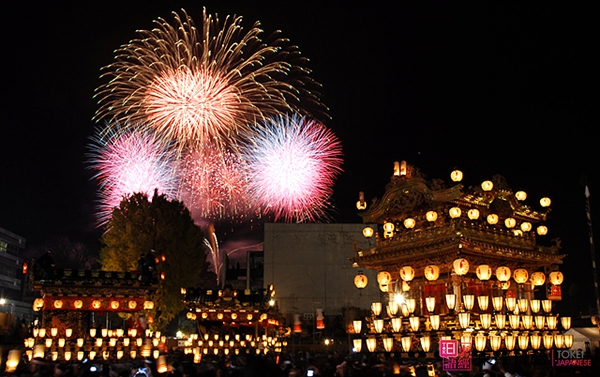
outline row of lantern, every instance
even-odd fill
[[[96,336],[100,336],[104,338],[120,338],[125,336],[125,330],[121,328],[112,329],[91,327],[89,330],[90,337],[95,338]],[[49,328],[47,329],[43,327],[35,327],[32,331],[33,338],[43,338],[47,336],[56,337],[59,335],[59,329],[56,327]],[[161,338],[161,331],[153,331],[147,328],[144,333],[147,338],[153,337],[156,338]],[[131,328],[127,330],[127,336],[134,338],[138,335],[138,330],[135,328]],[[73,334],[73,328],[67,328],[63,331],[66,338],[70,338]]]
[[[235,321],[239,320],[242,321],[252,321],[255,317],[264,320],[269,316],[265,313],[259,317],[257,316],[258,312],[250,313],[243,312],[239,313],[235,312],[230,312],[225,313],[221,312],[202,312],[198,315],[197,313],[191,311],[186,314],[186,318],[191,320],[195,320],[199,318],[203,320],[212,320]]]
[[[505,227],[514,231],[514,235],[518,235],[521,236],[533,229],[532,223],[525,221],[520,223],[519,229],[514,229],[517,225],[517,220],[511,216],[503,220]],[[387,220],[383,225],[383,234],[385,238],[393,237],[394,233],[397,229],[397,225],[393,222]],[[409,217],[402,221],[403,226],[407,229],[412,229],[416,226],[416,222],[415,218]],[[495,225],[499,223],[500,219],[497,214],[492,213],[486,216],[487,223],[491,225]],[[438,218],[438,211],[427,211],[424,218],[429,222],[435,222]],[[453,207],[449,209],[449,216],[454,219],[462,216],[462,210],[458,207]],[[467,213],[468,218],[471,220],[477,220],[480,216],[479,210],[475,209],[470,209]],[[363,230],[363,237],[370,238],[375,234],[374,229],[370,226],[366,226]],[[536,229],[537,234],[542,236],[547,234],[548,229],[546,225],[539,225]]]
[[[495,296],[491,298],[492,305],[495,312],[501,312],[505,306],[508,311],[514,314],[528,313],[530,309],[533,314],[542,313],[552,313],[552,301],[548,299],[543,299],[545,300],[509,297]],[[403,299],[401,303],[394,300],[390,301],[386,306],[387,316],[392,317],[400,314],[406,318],[416,311],[416,300],[412,298]],[[462,309],[469,311],[474,308],[475,299],[475,295],[467,294],[462,296]],[[455,310],[457,307],[457,301],[460,301],[456,294],[445,294],[446,307],[450,310]],[[485,295],[477,296],[478,307],[482,311],[488,310],[490,300],[490,296]],[[431,296],[425,298],[426,309],[431,313],[435,312],[436,304],[436,297]],[[371,304],[371,311],[375,317],[380,316],[383,306],[381,302],[375,302]]]
[[[80,361],[86,358],[92,361],[96,359],[100,359],[107,360],[111,358],[121,359],[127,357],[134,359],[140,356],[146,358],[152,356],[157,359],[160,354],[160,350],[152,348],[150,344],[144,344],[138,349],[131,349],[127,351],[123,349],[112,350],[104,349],[96,349],[84,350],[82,347],[77,350],[73,350],[66,348],[55,348],[47,347],[43,344],[37,344],[24,352],[30,361],[34,358],[46,358],[47,354],[53,361],[62,360],[67,361],[76,360]]]
[[[136,300],[132,299],[128,300],[120,299],[76,298],[78,299],[63,298],[49,298],[45,300],[44,298],[36,298],[33,303],[33,311],[40,311],[44,309],[51,310],[115,310],[128,311],[139,310],[142,302],[144,310],[151,310],[155,307],[153,301],[149,300]],[[50,301],[46,306],[46,300]]]
[[[104,346],[113,347],[121,346],[126,347],[134,346],[141,347],[144,345],[144,338],[131,338],[127,337],[120,339],[115,337],[105,338],[98,337],[92,340],[92,345],[98,348],[100,348]],[[38,342],[43,343],[45,347],[50,348],[54,345],[60,348],[71,345],[81,348],[86,344],[86,340],[83,338],[78,338],[74,340],[70,340],[65,338],[53,338],[39,338]],[[160,338],[146,339],[146,343],[158,347],[161,342],[164,343],[166,339],[164,336]],[[31,348],[35,346],[36,338],[31,337],[24,339],[25,346]]]
[[[495,273],[497,280],[503,283],[508,283],[511,277],[519,284],[524,284],[531,278],[531,283],[535,286],[541,286],[545,284],[546,280],[546,276],[543,272],[537,271],[532,273],[531,276],[527,270],[523,268],[515,269],[513,273],[510,268],[506,266],[501,266],[496,268]],[[470,267],[468,260],[464,258],[459,258],[453,261],[453,272],[461,277],[469,273]],[[486,264],[482,264],[475,267],[475,272],[480,281],[488,281],[492,276],[492,267]],[[429,281],[434,281],[438,279],[440,275],[440,268],[436,265],[429,265],[423,268],[424,277]],[[380,287],[384,291],[392,281],[392,275],[387,271],[380,271],[377,275],[377,281]],[[399,276],[405,282],[411,282],[415,277],[415,269],[410,266],[404,266],[399,269]],[[564,280],[564,275],[559,271],[553,271],[548,276],[549,282],[554,285],[560,285]],[[355,277],[354,281],[356,286],[360,289],[365,288],[368,283],[368,278],[360,271]],[[503,287],[508,289],[508,284]],[[408,288],[408,285],[402,286]]]
[[[542,344],[547,351],[554,348],[561,349],[568,349],[572,347],[574,339],[572,335],[568,334],[551,333],[547,332],[542,334],[538,332],[534,332],[530,334],[527,332],[522,333],[514,332],[512,334],[504,333],[499,334],[494,332],[487,335],[481,332],[474,336],[469,331],[462,333],[460,344],[469,352],[473,345],[477,351],[482,352],[486,351],[489,343],[489,349],[494,352],[501,350],[503,344],[505,350],[510,351],[515,350],[517,345],[520,350],[524,351],[532,349],[539,350]],[[400,338],[400,342],[396,341],[394,337],[381,337],[381,347],[387,352],[392,352],[397,343],[401,346],[401,351],[406,352],[415,351],[413,347],[415,337],[411,336],[404,336]],[[418,338],[420,347],[423,352],[430,352],[432,344],[431,336],[424,335]],[[375,337],[367,337],[364,341],[369,352],[375,352],[378,347],[378,339]],[[356,352],[362,352],[363,338],[357,338],[353,340],[353,345]],[[441,336],[439,340],[451,340],[452,336]]]

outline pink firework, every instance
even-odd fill
[[[282,218],[286,221],[312,221],[327,217],[326,211],[330,205],[330,199],[335,179],[342,171],[342,148],[339,139],[321,123],[298,116],[279,116],[272,119],[257,131],[256,136],[242,148],[242,155],[248,163],[248,175],[250,192],[260,206],[267,211],[273,211],[276,220]]]
[[[179,189],[179,197],[194,214],[198,214],[203,217],[216,220],[239,217],[252,212],[253,208],[247,192],[247,183],[245,165],[236,154],[212,144],[204,144],[198,146],[190,152],[185,153],[180,168],[181,183]]]
[[[91,168],[97,171],[94,177],[100,181],[100,201],[98,217],[99,226],[105,224],[110,218],[113,208],[118,207],[123,198],[135,193],[145,193],[151,198],[155,189],[160,193],[172,198],[176,192],[176,158],[175,148],[166,144],[149,129],[145,127],[122,127],[118,126],[102,130],[98,129],[89,148],[91,152],[89,153]]]

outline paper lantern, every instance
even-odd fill
[[[461,216],[461,209],[458,207],[453,207],[449,209],[449,214],[451,218],[457,218]]]
[[[36,298],[33,303],[33,310],[36,311],[41,311],[44,306],[44,300],[41,298]]]
[[[537,231],[538,235],[543,236],[547,234],[548,230],[547,226],[541,225],[537,227]]]
[[[499,281],[503,282],[507,282],[511,277],[511,271],[508,267],[504,266],[503,266],[496,268],[496,276]]]
[[[390,283],[391,279],[391,275],[389,272],[385,271],[379,271],[377,275],[377,282],[381,285],[386,285]]]
[[[354,348],[356,351],[356,352],[360,353],[362,349],[362,339],[353,339],[353,342]]]
[[[526,269],[519,268],[514,271],[513,277],[516,282],[520,284],[524,284],[529,279],[529,275]]]
[[[426,217],[427,221],[431,222],[435,222],[437,219],[438,215],[436,211],[429,211],[426,213]]]
[[[551,205],[551,201],[550,198],[546,197],[545,197],[541,199],[540,198],[540,203],[542,207],[549,207]]]
[[[564,279],[564,278],[563,274],[559,271],[554,271],[549,274],[549,281],[554,285],[561,285]]]
[[[523,232],[529,232],[532,228],[532,224],[529,222],[525,222],[521,223],[520,227]]]
[[[492,270],[490,266],[488,265],[478,265],[476,269],[476,274],[479,279],[483,281],[486,281],[490,279],[492,275]]]
[[[410,229],[414,228],[414,227],[416,223],[415,219],[411,218],[406,218],[403,223],[403,226],[404,224],[405,228]]]
[[[540,286],[544,285],[545,281],[545,274],[542,272],[538,272],[540,271],[532,273],[531,278],[532,283],[536,286]]]
[[[357,208],[357,209],[362,210],[366,209],[367,205],[364,196],[364,192],[360,191],[359,194],[359,199],[356,204]]]
[[[517,191],[515,195],[516,199],[520,201],[524,201],[527,197],[527,196],[526,192],[522,191]]]
[[[453,171],[452,171],[450,176],[453,182],[458,182],[462,181],[463,177],[463,172],[457,169]]]
[[[461,276],[467,274],[469,270],[469,263],[466,259],[462,258],[457,258],[453,263],[454,271],[457,275]]]
[[[509,228],[513,228],[516,224],[516,220],[514,218],[510,217],[508,218],[506,218],[504,222],[506,227]]]
[[[493,184],[491,181],[487,180],[483,182],[482,182],[481,186],[484,191],[488,192],[492,190],[494,185]]]
[[[394,224],[390,222],[386,222],[383,224],[383,228],[385,232],[393,232],[395,228]]]
[[[468,215],[469,219],[474,220],[478,219],[479,217],[479,210],[475,209],[471,209],[468,211]]]
[[[363,236],[366,238],[371,238],[373,236],[374,232],[373,228],[369,226],[366,226],[363,230]]]
[[[499,218],[497,214],[489,214],[487,217],[487,222],[492,225],[494,225],[498,223]]]
[[[54,299],[54,304],[53,302],[54,308],[58,309],[62,309],[63,305],[63,301],[59,299],[55,300]]]
[[[424,352],[429,352],[431,345],[431,341],[430,336],[427,335],[420,338],[420,340],[421,346]]]
[[[399,271],[401,279],[408,282],[412,281],[415,275],[415,270],[410,266],[403,266]]]
[[[439,273],[440,271],[438,266],[434,265],[429,265],[424,268],[424,275],[426,279],[430,281],[434,281],[438,279],[439,277]]]
[[[368,282],[368,279],[366,275],[365,275],[361,272],[359,272],[354,278],[354,283],[357,289],[363,289],[367,286]]]

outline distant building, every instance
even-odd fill
[[[0,331],[4,330],[13,323],[15,319],[24,319],[28,320],[33,318],[33,314],[30,303],[23,302],[24,285],[23,264],[23,260],[20,256],[25,249],[26,239],[0,227],[0,327]]]

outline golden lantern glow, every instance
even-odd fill
[[[486,281],[490,279],[492,275],[492,271],[491,266],[483,264],[485,265],[481,265],[477,266],[476,270],[476,274],[479,279],[483,281]]]
[[[508,281],[511,277],[511,271],[508,267],[504,266],[503,266],[496,268],[496,276],[499,281],[504,282]]]
[[[405,228],[410,229],[415,228],[413,227],[417,224],[416,223],[415,219],[411,218],[407,218],[403,221],[403,226],[404,224]]]
[[[506,307],[508,311],[514,311],[516,307],[516,298],[514,297],[506,297],[505,300]]]
[[[529,336],[525,334],[523,334],[518,336],[518,344],[520,349],[522,350],[526,350],[529,344]]]
[[[501,336],[495,335],[491,335],[489,336],[490,346],[493,351],[498,351],[500,348],[502,339]]]
[[[33,310],[35,311],[39,311],[43,308],[44,304],[44,300],[41,298],[36,298],[33,303]]]
[[[470,321],[470,313],[468,312],[460,312],[459,314],[458,312],[458,317],[459,323],[462,329],[465,329],[469,327]]]
[[[490,313],[481,313],[479,317],[482,329],[489,329],[491,325],[491,318],[492,318]]]
[[[475,347],[480,352],[484,350],[486,346],[487,342],[487,337],[484,335],[480,333],[474,337],[474,341]]]
[[[539,299],[531,299],[530,302],[531,311],[534,313],[538,313],[539,312],[541,307],[541,303]]]
[[[362,339],[353,339],[353,342],[354,348],[356,351],[356,352],[360,353],[362,349]]]
[[[358,334],[361,332],[362,326],[362,321],[360,320],[353,320],[353,325],[354,331],[357,335]]]
[[[458,182],[462,181],[463,177],[463,172],[457,169],[453,171],[452,171],[450,176],[453,182]]]
[[[135,310],[137,306],[137,302],[132,300],[128,302],[128,308],[131,310]]]
[[[561,323],[562,327],[566,330],[569,330],[571,327],[571,317],[561,317]]]
[[[426,297],[425,302],[426,300],[426,306],[428,311],[430,312],[434,312],[435,308],[435,301],[436,301],[435,297]]]
[[[537,231],[538,235],[543,236],[547,234],[548,230],[547,226],[541,225],[537,227]]]
[[[547,349],[551,349],[553,345],[553,340],[554,338],[552,334],[544,334],[543,339],[543,343],[545,348]]]
[[[513,277],[516,282],[520,284],[524,284],[529,279],[529,275],[526,269],[519,268],[514,271]]]
[[[373,322],[373,326],[375,330],[375,332],[380,333],[383,331],[384,320],[382,319],[375,319]]]
[[[438,266],[434,265],[429,265],[424,268],[424,275],[426,279],[430,281],[434,281],[438,279],[440,270]]]
[[[385,232],[393,232],[395,228],[394,224],[391,222],[386,222],[383,224],[383,228]]]
[[[544,197],[540,199],[540,205],[543,207],[549,207],[551,205],[551,201],[550,198],[546,197]]]
[[[564,334],[563,337],[563,346],[568,349],[572,347],[574,339],[573,335],[569,334]],[[562,346],[559,348],[563,348]]]
[[[402,348],[404,351],[405,352],[409,352],[411,348],[412,343],[412,339],[410,336],[406,336],[401,338],[401,342]]]
[[[402,328],[402,319],[397,317],[391,319],[392,328],[395,333],[400,332]]]
[[[505,341],[505,347],[510,351],[511,351],[515,348],[516,342],[517,337],[514,335],[506,335],[504,339]]]
[[[431,222],[435,222],[437,220],[438,216],[437,212],[435,211],[429,211],[426,213],[426,217],[427,221]]]
[[[94,309],[100,309],[102,305],[101,301],[96,299],[97,300],[93,300],[91,305],[92,305],[93,310]]]
[[[90,337],[95,337],[97,333],[97,329],[93,327],[89,329]]]
[[[519,312],[524,313],[528,311],[528,306],[529,300],[525,298],[522,298],[517,300],[517,305],[519,309]]]
[[[56,337],[58,333],[58,328],[54,327],[53,326],[50,330],[50,333],[52,337]]]
[[[410,266],[403,266],[399,271],[400,276],[403,281],[405,281],[409,282],[413,280],[415,275],[415,270]]]
[[[556,348],[563,348],[563,347],[565,344],[565,336],[562,334],[555,334],[554,337],[554,342],[556,346]],[[571,344],[572,346],[572,341]],[[569,346],[568,348],[570,348]]]
[[[498,223],[499,218],[497,214],[489,214],[487,217],[487,221],[490,225],[494,225]]]
[[[539,349],[541,345],[541,336],[538,334],[532,334],[531,336],[530,334],[530,339],[531,347],[535,350]]]
[[[114,300],[110,302],[111,309],[116,310],[118,309],[120,304],[119,301],[115,300]]]
[[[380,302],[373,302],[371,305],[371,309],[374,315],[377,316],[381,313],[382,309],[382,303]]]
[[[78,299],[73,302],[73,307],[76,309],[82,309],[83,305],[83,300]]]
[[[555,330],[557,326],[557,317],[553,316],[547,316],[546,319],[546,323],[548,327],[549,330]]]
[[[10,350],[7,357],[6,362],[6,367],[5,371],[8,373],[13,373],[16,371],[20,361],[21,357],[21,351],[19,350]]]
[[[480,309],[484,311],[487,310],[487,309],[489,305],[489,296],[479,296],[477,297],[478,301],[478,304]]]
[[[386,337],[382,339],[383,345],[386,352],[391,352],[393,348],[393,343],[394,339],[390,337]]]
[[[366,339],[367,350],[368,348],[369,352],[374,352],[376,348],[376,338],[372,337],[370,337]]]
[[[529,222],[525,222],[521,223],[520,227],[523,232],[529,232],[532,228],[532,224]]]
[[[366,275],[365,275],[361,272],[359,272],[354,278],[354,283],[357,289],[363,289],[367,286],[368,282],[368,279]]]
[[[462,212],[460,208],[458,207],[453,207],[449,209],[449,214],[451,218],[458,218],[460,217]]]
[[[430,314],[429,319],[432,329],[436,331],[439,330],[440,326],[440,316],[436,314],[435,315],[431,315]]]
[[[515,198],[516,196],[517,200],[522,201],[526,200],[527,196],[526,192],[522,191],[518,191],[515,194]]]
[[[505,219],[504,223],[507,228],[514,228],[516,224],[516,220],[514,218],[510,217]]]
[[[369,226],[365,226],[367,227],[363,228],[363,236],[366,238],[371,238],[373,236],[374,232],[373,228]]]
[[[488,180],[487,180],[483,182],[482,182],[481,186],[484,191],[488,192],[492,190],[494,186],[492,182]]]
[[[390,283],[391,281],[391,274],[387,271],[379,271],[377,275],[377,282],[380,284],[384,284],[386,285]]]
[[[422,336],[420,339],[421,346],[424,352],[429,352],[431,345],[431,341],[430,336],[426,335],[427,336]]]
[[[464,258],[459,258],[455,260],[454,259],[453,265],[454,271],[457,275],[461,276],[467,274],[469,270],[469,262]]]
[[[357,209],[360,210],[365,210],[367,206],[367,204],[364,197],[364,192],[360,191],[359,194],[359,199],[356,204]]]
[[[473,220],[477,220],[479,217],[479,210],[475,209],[470,209],[467,214],[468,214],[469,219]]]
[[[410,328],[413,332],[417,332],[419,330],[420,322],[420,318],[417,316],[410,316],[409,319]]]
[[[464,307],[466,310],[470,310],[473,308],[475,299],[475,296],[470,294],[466,294],[468,295],[463,295],[463,303]]]
[[[59,299],[55,299],[53,304],[54,308],[58,309],[62,309],[63,305],[63,301]]]
[[[449,310],[453,310],[455,308],[456,304],[456,295],[454,294],[447,294],[445,295],[446,299],[446,304]]]
[[[564,280],[564,278],[563,274],[559,271],[554,271],[549,274],[549,281],[554,285],[561,285]]]
[[[410,298],[405,300],[405,304],[407,309],[409,313],[414,313],[414,312],[416,308],[416,301],[414,298]]]
[[[521,318],[522,323],[524,328],[527,330],[531,330],[533,326],[533,316],[529,315],[522,315]]]
[[[552,309],[552,301],[547,299],[541,301],[542,303],[542,307],[545,313],[550,313]]]
[[[535,286],[540,286],[544,285],[546,279],[544,273],[539,271],[537,272],[532,273],[531,278],[532,284]]]

